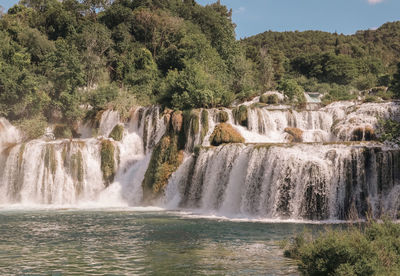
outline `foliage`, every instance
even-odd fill
[[[68,125],[58,124],[57,123],[54,127],[53,133],[56,139],[71,138],[73,137],[71,129]]]
[[[218,2],[203,7],[194,1],[124,0],[107,1],[93,0],[23,0],[0,17],[0,114],[13,122],[42,115],[50,123],[74,123],[106,108],[113,108],[127,113],[131,104],[158,104],[175,109],[187,109],[229,106],[234,100],[243,101],[278,87],[285,91],[291,101],[298,104],[303,101],[299,90],[322,92],[326,94],[325,102],[354,98],[353,89],[366,90],[378,86],[390,87],[390,93],[385,98],[392,94],[397,97],[400,92],[399,55],[400,22],[386,23],[375,31],[361,31],[349,36],[314,31],[302,32],[268,32],[239,41],[235,40],[235,26],[232,20],[232,12]]]
[[[117,124],[112,130],[110,134],[109,133],[109,138],[111,138],[115,140],[116,141],[121,141],[123,137],[124,132],[124,128],[123,125]]]
[[[382,223],[374,222],[368,222],[366,225],[359,228],[352,226],[345,230],[335,230],[329,229],[325,232],[314,238],[309,234],[301,234],[292,239],[287,246],[285,252],[285,256],[296,259],[298,262],[299,269],[303,275],[398,275],[400,272],[400,225],[386,220]]]
[[[229,116],[227,112],[223,110],[222,110],[218,112],[218,122],[223,123],[227,122],[229,120]]]
[[[280,83],[278,87],[279,90],[284,92],[284,94],[287,98],[290,103],[293,103],[300,104],[305,102],[304,90],[295,80],[291,79],[285,79],[280,82]]]
[[[271,104],[277,104],[279,103],[279,99],[277,95],[276,94],[272,94],[268,95],[269,94],[264,94],[260,96],[260,103]]]
[[[241,134],[234,129],[230,124],[226,123],[219,123],[215,128],[210,138],[210,144],[214,146],[218,146],[225,143],[244,143],[245,141]]]
[[[44,117],[39,115],[38,116],[30,118],[31,119],[22,119],[16,122],[16,126],[21,130],[22,130],[24,140],[29,140],[38,138],[45,134],[45,130],[47,126],[47,124]]]
[[[390,141],[398,143],[400,142],[400,123],[391,119],[380,119],[378,125],[378,137],[381,142],[388,141]]]

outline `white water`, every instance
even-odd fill
[[[210,146],[209,138],[218,122],[218,109],[208,109],[208,130],[201,137],[203,126],[201,116],[197,117],[199,128],[198,133],[187,132],[185,161],[171,177],[160,206],[170,209],[184,208],[202,214],[223,217],[297,220],[301,219],[334,220],[361,217],[369,210],[378,216],[383,213],[389,213],[395,216],[400,207],[399,169],[398,150],[384,148],[376,144],[321,144],[354,140],[354,130],[368,128],[376,131],[378,119],[391,118],[398,119],[399,107],[396,103],[383,103],[357,104],[349,102],[334,103],[318,110],[298,111],[282,106],[251,107],[256,100],[248,103],[248,127],[235,124],[232,109],[223,108],[229,117],[228,121],[245,139],[246,143],[262,143],[263,145],[230,145],[202,149],[197,157],[190,153],[196,145]],[[36,206],[117,207],[141,206],[143,194],[141,185],[150,160],[152,150],[167,130],[169,117],[160,113],[159,107],[132,108],[130,118],[122,120],[117,111],[108,110],[102,113],[97,130],[85,123],[80,129],[83,139],[46,141],[35,140],[22,144],[17,130],[4,119],[0,119],[0,206]],[[103,180],[100,151],[102,142],[117,124],[124,124],[124,139],[119,142],[109,139],[115,147],[114,157],[116,166],[114,182],[107,186]],[[301,129],[303,142],[320,144],[288,144],[291,136],[284,131],[287,127]]]

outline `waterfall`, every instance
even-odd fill
[[[152,147],[159,141],[166,129],[158,107],[136,108],[127,123],[123,123],[118,112],[110,110],[103,112],[99,124],[98,137],[80,139],[47,141],[41,139],[20,143],[17,130],[5,119],[0,119],[0,148],[1,152],[0,195],[0,205],[18,204],[29,205],[41,204],[62,205],[75,205],[95,204],[101,206],[139,205],[141,201],[142,194],[141,185],[151,154]],[[101,150],[103,141],[109,141],[113,149],[114,180],[109,185],[103,178]],[[107,138],[109,134],[116,125],[121,123],[125,124],[123,139],[118,142]],[[85,124],[85,135],[95,132],[89,124]]]
[[[329,145],[314,145],[301,144],[293,146],[275,145],[228,145],[215,148],[203,148],[194,162],[194,167],[189,175],[182,174],[175,178],[173,184],[182,186],[174,189],[180,192],[180,206],[187,208],[195,208],[208,212],[212,211],[223,216],[232,216],[237,215],[287,219],[344,219],[365,217],[366,211],[376,216],[395,210],[386,203],[399,192],[400,173],[398,169],[400,165],[400,151],[373,146],[362,146],[355,144],[348,146],[339,144]],[[398,200],[393,204],[398,208]]]
[[[283,105],[258,105],[257,99],[243,104],[245,108],[246,123],[241,124],[236,118],[235,108],[222,108],[200,109],[180,113],[178,120],[183,121],[179,139],[185,140],[182,147],[185,151],[183,162],[171,176],[158,204],[169,209],[186,209],[201,213],[233,217],[250,217],[280,219],[339,220],[362,218],[368,213],[378,217],[386,213],[396,218],[400,209],[400,149],[375,142],[379,119],[389,119],[399,120],[400,108],[396,102],[359,104],[352,102],[336,102],[322,108],[310,110],[295,110]],[[23,142],[19,131],[4,118],[0,118],[0,205],[20,204],[29,206],[37,204],[64,206],[138,206],[144,204],[142,183],[150,162],[153,150],[164,135],[169,135],[174,111],[154,106],[132,108],[127,117],[114,110],[105,110],[89,122],[82,122],[77,131],[81,138],[75,139],[49,140],[50,136]],[[221,119],[221,111],[225,114],[225,119],[245,140],[245,144],[228,144],[210,148],[210,137]],[[117,125],[123,126],[122,141],[114,141],[109,135]]]

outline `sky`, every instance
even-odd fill
[[[233,13],[233,20],[237,26],[236,33],[238,38],[242,38],[254,35],[268,30],[279,31],[291,31],[318,30],[348,34],[353,34],[358,30],[374,29],[389,21],[395,21],[400,20],[400,0],[221,0],[221,3],[232,9]],[[0,5],[7,9],[19,1],[14,0],[0,0]],[[195,0],[200,4],[204,5],[216,2],[216,0]]]

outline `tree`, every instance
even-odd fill
[[[393,79],[391,87],[391,89],[395,94],[397,98],[400,98],[400,61],[397,65],[397,72],[393,75]]]
[[[304,103],[305,101],[304,90],[295,80],[291,79],[285,79],[280,82],[280,83],[278,87],[279,90],[284,92],[284,95],[288,98],[289,102],[294,103]]]

